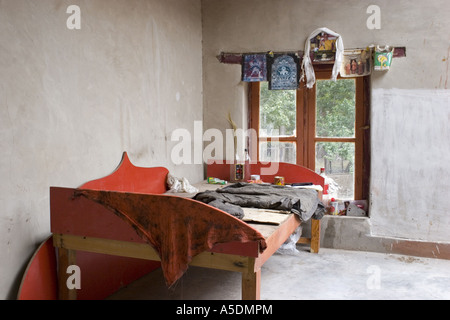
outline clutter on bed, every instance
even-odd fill
[[[319,220],[323,217],[325,211],[324,206],[318,198],[316,191],[312,189],[294,188],[286,186],[282,186],[263,184],[236,183],[229,186],[212,191],[207,191],[199,193],[193,198],[216,207],[242,219],[244,216],[244,212],[242,208],[247,208],[245,207],[277,210],[290,212],[295,214],[299,217],[301,221],[307,221],[312,218]]]

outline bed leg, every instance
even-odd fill
[[[261,274],[261,270],[259,270],[255,272],[247,271],[249,272],[243,272],[242,275],[242,300],[260,300],[260,294]]]
[[[77,289],[69,289],[66,282],[68,277],[67,270],[68,267],[76,264],[76,251],[64,248],[58,248],[58,294],[59,300],[77,300]]]
[[[317,253],[319,252],[320,244],[320,220],[312,219],[311,220],[311,242],[310,249],[311,253]]]

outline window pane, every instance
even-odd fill
[[[316,137],[355,137],[355,79],[343,79],[338,81],[326,80],[318,80],[316,90]]]
[[[354,143],[330,142],[318,142],[316,145],[316,157],[315,166],[316,172],[320,172],[320,168],[325,168],[325,174],[335,182],[335,191],[332,196],[342,200],[345,199],[354,199],[354,163],[355,147]],[[334,188],[332,185],[329,186],[331,193]]]
[[[268,90],[268,82],[260,82],[260,136],[263,137],[290,136],[294,136],[296,127],[296,90]]]
[[[260,161],[265,162],[273,161],[274,162],[284,162],[296,164],[296,144],[291,142],[279,142],[267,141],[260,143]]]

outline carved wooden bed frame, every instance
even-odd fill
[[[58,269],[58,287],[59,299],[104,299],[122,287],[160,266],[160,254],[142,233],[137,228],[114,213],[112,209],[88,198],[75,196],[81,190],[97,190],[121,196],[137,194],[154,204],[156,210],[163,212],[182,207],[186,210],[202,210],[220,216],[225,215],[237,220],[221,210],[191,199],[164,194],[167,190],[166,181],[168,170],[162,167],[148,168],[134,166],[129,159],[127,153],[124,153],[120,164],[114,172],[106,177],[88,182],[76,189],[56,187],[50,187],[51,230],[54,245],[57,249]],[[286,220],[278,226],[265,227],[264,236],[266,249],[261,251],[261,241],[231,241],[224,243],[219,243],[193,257],[188,265],[242,272],[242,299],[260,299],[261,267],[267,260],[296,229],[301,223],[296,215],[290,214]],[[280,172],[285,176],[287,181],[304,182],[312,182],[323,186],[323,178],[306,168],[280,163]],[[311,238],[298,241],[311,244],[311,252],[318,252],[320,244],[320,220],[312,220]],[[70,265],[80,266],[81,274],[81,290],[69,289],[66,282],[70,275],[67,270]],[[232,220],[244,231],[259,233],[257,225]],[[220,178],[220,172],[225,173],[228,168],[218,165],[208,164],[208,172]],[[255,174],[262,165],[258,164],[252,169]]]

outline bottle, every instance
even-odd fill
[[[326,174],[325,173],[325,168],[321,168],[320,171],[320,177],[321,175],[324,179],[324,187],[322,196],[322,200],[326,208],[328,208],[330,205],[330,195],[328,191],[329,187]]]
[[[250,159],[248,149],[245,149],[245,160],[246,162],[250,162]]]
[[[245,182],[249,181],[251,177],[250,168],[250,160],[247,149],[245,149],[245,154],[243,160],[240,160],[239,156],[236,153],[236,160],[231,164],[230,171],[230,181],[233,182]]]
[[[330,213],[333,215],[339,215],[339,203],[335,198],[331,198],[330,207]]]
[[[251,181],[250,161],[250,158],[248,150],[249,149],[245,149],[244,162],[244,172],[243,177],[245,182],[248,182],[250,179]]]
[[[326,175],[325,172],[325,168],[320,168],[320,177],[321,175],[324,179],[324,188],[323,193],[324,195],[328,195],[328,193],[329,185],[327,180],[328,180]]]
[[[230,181],[233,182],[240,182],[244,180],[244,164],[243,164],[240,162],[233,162],[230,167]]]

